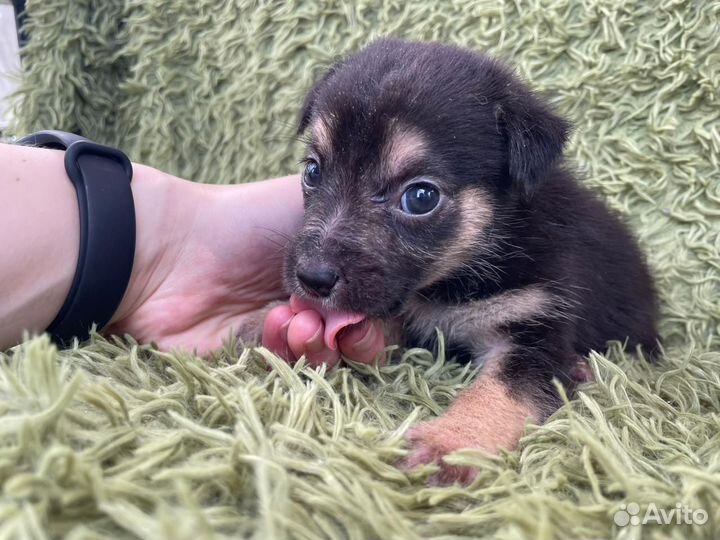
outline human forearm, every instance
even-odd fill
[[[282,284],[284,247],[301,225],[303,210],[300,177],[293,176],[241,185],[205,185],[186,181],[143,165],[133,164],[132,188],[136,219],[136,246],[131,277],[123,299],[104,331],[131,334],[142,342],[153,341],[163,348],[181,347],[203,353],[219,347],[225,338],[247,329],[262,329],[262,318],[269,303],[287,297]],[[20,341],[23,331],[40,332],[48,327],[66,300],[76,270],[79,247],[79,211],[75,191],[64,170],[64,152],[0,144],[0,200],[5,210],[0,212],[0,250],[5,256],[0,266],[0,351]],[[359,333],[346,335],[340,350],[362,360],[354,345],[368,340]],[[276,329],[272,321],[265,325],[266,334],[285,340],[286,321],[279,321]],[[300,339],[295,331],[289,341]]]
[[[0,248],[3,252],[0,267],[0,281],[2,292],[0,304],[0,347],[9,346],[18,340],[23,330],[43,330],[53,319],[61,307],[70,288],[77,262],[79,246],[79,223],[78,204],[73,186],[64,176],[63,153],[59,151],[0,144],[0,161],[2,168],[0,175]]]
[[[76,193],[65,172],[62,151],[0,144],[0,163],[4,164],[0,177],[0,248],[4,254],[0,272],[0,349],[16,343],[25,331],[36,332],[44,330],[58,313],[68,294],[77,265],[79,246],[79,214]],[[197,205],[202,187],[142,165],[133,164],[134,177],[131,185],[136,208],[137,236],[135,259],[130,284],[118,312],[129,310],[145,296],[147,290],[158,284],[163,278],[163,258],[172,251],[164,248],[169,244],[178,244],[187,230],[183,225],[192,219],[192,208]]]
[[[177,346],[202,351],[211,351],[270,301],[284,297],[281,278],[283,244],[295,233],[302,218],[302,202],[299,177],[295,176],[243,185],[207,185],[190,182],[139,164],[133,164],[132,188],[136,219],[136,246],[131,277],[125,294],[105,331],[132,334],[142,341],[154,341],[164,348]],[[64,170],[64,152],[0,144],[0,251],[4,256],[0,264],[0,351],[20,341],[23,331],[42,332],[50,325],[67,298],[76,269],[79,249],[79,211],[75,191]]]

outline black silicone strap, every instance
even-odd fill
[[[130,185],[133,173],[131,163],[125,154],[116,149],[100,145],[74,134],[49,130],[35,133],[21,139],[18,144],[31,145],[66,150],[64,162],[67,173],[76,190],[79,206],[80,228],[80,241],[78,263],[70,291],[60,311],[47,329],[55,341],[65,345],[73,338],[86,339],[93,324],[101,328],[107,324],[119,306],[128,286],[134,259],[136,234],[134,202]]]

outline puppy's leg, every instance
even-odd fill
[[[261,344],[263,335],[263,327],[266,317],[271,310],[276,307],[287,303],[287,301],[272,301],[266,305],[248,314],[243,318],[235,332],[235,334],[244,346],[253,346]]]
[[[437,463],[442,468],[432,480],[433,483],[447,484],[456,481],[467,484],[474,478],[476,471],[466,467],[454,467],[442,461],[443,456],[463,448],[479,449],[495,454],[500,448],[513,449],[520,437],[527,422],[540,422],[540,416],[534,405],[526,400],[513,396],[510,389],[497,373],[482,373],[479,379],[457,397],[444,415],[431,421],[414,426],[408,433],[407,438],[413,448],[405,463],[409,468],[426,463]]]
[[[537,326],[516,329],[509,350],[485,362],[485,366],[478,379],[453,402],[445,414],[438,418],[411,428],[407,436],[412,448],[405,465],[412,467],[426,463],[436,463],[442,468],[431,481],[444,484],[456,481],[467,483],[474,478],[476,471],[469,468],[450,466],[441,459],[446,455],[462,448],[478,449],[495,454],[501,449],[515,449],[527,422],[540,423],[562,403],[551,380],[555,377],[572,390],[575,383],[571,375],[577,356],[568,346],[561,330],[554,336],[551,329]]]

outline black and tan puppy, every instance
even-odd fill
[[[572,390],[579,359],[593,349],[603,350],[608,340],[627,340],[629,349],[639,344],[652,351],[656,345],[656,299],[650,276],[636,243],[621,222],[563,166],[562,153],[570,126],[524,86],[508,68],[485,56],[453,46],[383,39],[335,65],[311,90],[302,111],[299,130],[308,140],[304,174],[305,223],[288,256],[286,277],[292,294],[321,302],[324,313],[360,313],[366,317],[400,322],[405,345],[433,347],[437,328],[444,332],[453,355],[484,364],[479,379],[454,402],[444,416],[412,429],[410,464],[434,461],[462,446],[492,451],[515,446],[526,421],[541,422],[561,403],[552,381],[555,377]],[[443,466],[441,480],[464,479],[466,472]]]

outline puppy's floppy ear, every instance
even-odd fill
[[[342,64],[342,62],[337,62],[326,71],[319,80],[318,79],[306,96],[302,107],[298,122],[297,134],[301,135],[308,126],[312,117],[318,96],[321,88],[334,74]]]
[[[554,113],[552,109],[519,83],[509,84],[510,91],[504,100],[496,106],[495,112],[498,123],[502,128],[506,136],[508,156],[508,170],[511,181],[514,187],[526,201],[532,197],[542,180],[550,171],[554,163],[561,155],[571,129],[570,123]]]

